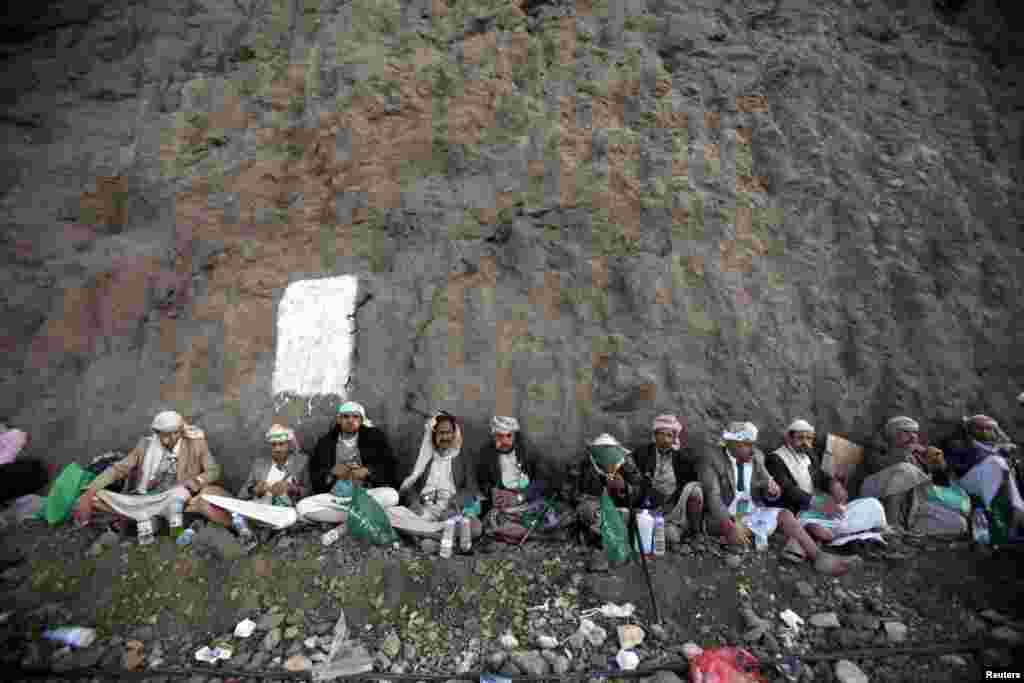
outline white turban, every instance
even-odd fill
[[[724,441],[739,441],[752,443],[757,441],[758,431],[757,426],[750,422],[731,422],[721,436]]]
[[[173,432],[184,426],[184,421],[181,415],[173,411],[163,411],[154,418],[152,425],[152,429],[161,432]]]
[[[887,423],[885,429],[886,436],[890,440],[894,439],[897,432],[902,431],[919,431],[919,423],[911,418],[904,416],[891,418]]]
[[[512,433],[520,431],[520,426],[516,418],[504,416],[493,416],[491,422],[491,433]]]
[[[349,414],[356,414],[360,416],[362,420],[362,423],[368,427],[372,427],[373,423],[367,418],[365,410],[361,404],[354,401],[348,401],[339,405],[338,410],[338,415]]]
[[[815,432],[814,428],[808,421],[801,419],[796,419],[791,423],[787,429],[787,432]]]

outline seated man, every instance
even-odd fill
[[[386,435],[367,419],[363,405],[352,401],[340,404],[333,428],[318,440],[309,467],[309,475],[314,495],[297,502],[297,511],[303,519],[317,522],[339,524],[347,519],[349,504],[354,486],[361,487],[385,509],[398,503],[399,497],[395,487],[395,460]]]
[[[7,502],[38,491],[46,485],[49,479],[49,474],[45,465],[37,459],[24,457],[21,453],[32,441],[28,433],[10,426],[5,418],[0,423],[0,506]]]
[[[862,483],[860,490],[862,497],[879,499],[883,505],[889,531],[895,533],[942,535],[958,535],[966,533],[967,523],[957,512],[927,502],[927,494],[933,483],[932,475],[941,471],[942,452],[935,448],[927,448],[919,442],[919,424],[909,417],[901,416],[890,419],[886,424],[885,433],[888,448],[883,451],[872,453],[865,462],[869,474]]]
[[[844,558],[821,551],[790,510],[772,506],[778,504],[782,493],[781,488],[765,469],[763,453],[754,447],[757,437],[757,427],[750,422],[734,422],[729,424],[718,445],[700,465],[698,469],[705,496],[706,511],[713,533],[721,535],[727,544],[737,547],[748,546],[751,541],[752,528],[759,528],[767,536],[780,526],[788,540],[794,540],[802,547],[805,556],[819,572],[833,576],[843,575],[860,562],[858,557]],[[758,506],[759,499],[769,506]]]
[[[650,498],[651,507],[662,511],[665,516],[665,537],[668,547],[676,547],[685,535],[698,534],[703,528],[703,496],[697,473],[696,460],[690,448],[684,442],[686,435],[685,428],[674,415],[661,415],[655,419],[652,427],[653,441],[632,452],[638,469],[648,484],[645,497]]]
[[[571,512],[545,496],[554,493],[548,477],[541,474],[538,460],[534,453],[525,448],[519,436],[519,422],[513,417],[494,416],[491,422],[492,440],[479,451],[475,459],[476,467],[477,489],[484,495],[490,495],[488,510],[484,512],[483,530],[501,542],[517,543],[529,534],[533,537],[567,528],[574,521]]]
[[[281,508],[291,509],[310,489],[308,474],[308,456],[298,450],[298,444],[293,431],[289,428],[276,424],[270,428],[265,437],[270,446],[270,456],[260,455],[255,458],[245,482],[239,490],[237,498],[247,504],[235,506],[228,500],[220,504],[231,513],[232,522],[243,541],[243,546],[250,551],[255,547],[256,539],[249,527],[247,519],[255,520],[262,528],[268,525],[278,529],[290,527],[297,518],[297,514],[281,515]]]
[[[806,420],[798,419],[790,424],[784,436],[784,445],[767,455],[765,459],[765,468],[782,489],[782,495],[778,504],[796,515],[812,537],[821,543],[830,543],[843,536],[885,528],[886,524],[884,510],[880,502],[873,498],[862,498],[848,502],[848,493],[841,479],[831,477],[822,470],[820,453],[814,453],[815,430]],[[791,542],[785,550],[793,559],[802,558],[803,552],[798,543]]]
[[[430,540],[442,539],[446,520],[461,515],[468,524],[471,538],[479,537],[483,531],[480,520],[467,513],[474,507],[479,497],[471,459],[461,455],[462,443],[462,430],[458,418],[446,412],[438,411],[426,422],[420,450],[411,474],[403,480],[398,492],[406,505],[393,507],[386,510],[396,531]]]
[[[585,525],[593,540],[601,538],[601,497],[606,491],[627,523],[630,505],[636,503],[644,480],[628,450],[609,434],[604,433],[589,444],[585,460],[580,470],[577,494],[577,514],[580,521]]]
[[[226,491],[217,484],[221,478],[221,468],[210,452],[203,431],[185,423],[177,412],[165,411],[156,416],[151,427],[153,434],[142,438],[127,456],[107,469],[91,482],[79,499],[77,517],[86,524],[95,510],[119,514],[137,522],[139,543],[145,545],[155,541],[153,523],[157,517],[169,518],[173,530],[181,526],[181,516],[177,510],[197,513],[216,523],[226,527],[231,526],[231,517],[226,511],[204,500],[200,494],[227,496]],[[115,481],[130,479],[124,490],[132,492],[126,495],[103,490]]]
[[[944,454],[944,468],[965,491],[983,501],[986,508],[990,508],[993,500],[1000,492],[1005,491],[1012,511],[1011,532],[1024,533],[1024,505],[1017,482],[1008,460],[1016,450],[1016,446],[1002,430],[994,419],[983,414],[963,419],[969,441],[960,447],[947,450]]]

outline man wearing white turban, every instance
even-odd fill
[[[491,440],[478,451],[475,458],[477,489],[482,496],[490,496],[489,500],[485,499],[482,509],[484,531],[497,541],[518,543],[529,533],[532,539],[552,534],[569,526],[573,519],[572,511],[547,496],[555,492],[552,484],[553,476],[532,450],[527,448],[522,439],[518,419],[506,416],[493,416],[491,423]]]
[[[842,537],[871,531],[880,532],[886,525],[884,510],[878,499],[865,498],[849,501],[847,490],[841,478],[829,476],[821,467],[821,452],[826,444],[824,439],[819,439],[815,450],[816,436],[814,427],[805,420],[797,419],[790,424],[784,435],[784,445],[766,456],[765,467],[782,489],[780,505],[795,514],[813,538],[823,543],[832,543]],[[803,551],[799,544],[791,542],[785,550],[792,559],[802,559]]]
[[[720,535],[729,546],[743,547],[749,545],[755,531],[765,538],[781,527],[787,539],[798,543],[817,571],[830,576],[843,575],[859,564],[860,558],[844,558],[824,552],[807,533],[790,510],[779,507],[782,489],[765,468],[763,453],[754,446],[758,433],[757,427],[749,422],[734,422],[729,424],[715,450],[700,464],[699,471],[711,532]]]
[[[169,519],[173,532],[182,525],[180,512],[194,512],[202,515],[211,521],[226,527],[230,526],[231,518],[227,512],[203,499],[201,494],[228,495],[220,485],[221,467],[212,455],[202,430],[190,425],[176,412],[164,411],[157,415],[151,425],[152,434],[141,438],[135,448],[123,459],[108,468],[91,482],[80,498],[76,515],[80,521],[87,522],[95,510],[116,514],[138,522],[139,544],[148,544],[154,541],[154,522],[159,516]],[[128,480],[121,494],[104,491],[110,484],[122,480]]]
[[[399,496],[396,488],[395,459],[386,435],[367,418],[364,407],[353,400],[339,404],[332,429],[317,441],[309,467],[312,490],[315,494],[298,502],[297,511],[303,519],[322,523],[339,524],[347,520],[349,507],[355,486],[362,489],[385,509],[398,504]]]

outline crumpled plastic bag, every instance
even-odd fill
[[[690,679],[691,683],[768,683],[760,671],[758,659],[745,649],[732,647],[722,647],[707,650],[690,660],[689,665]]]

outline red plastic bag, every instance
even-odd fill
[[[690,683],[766,683],[766,679],[761,674],[757,658],[743,648],[723,647],[708,650],[689,661]]]

